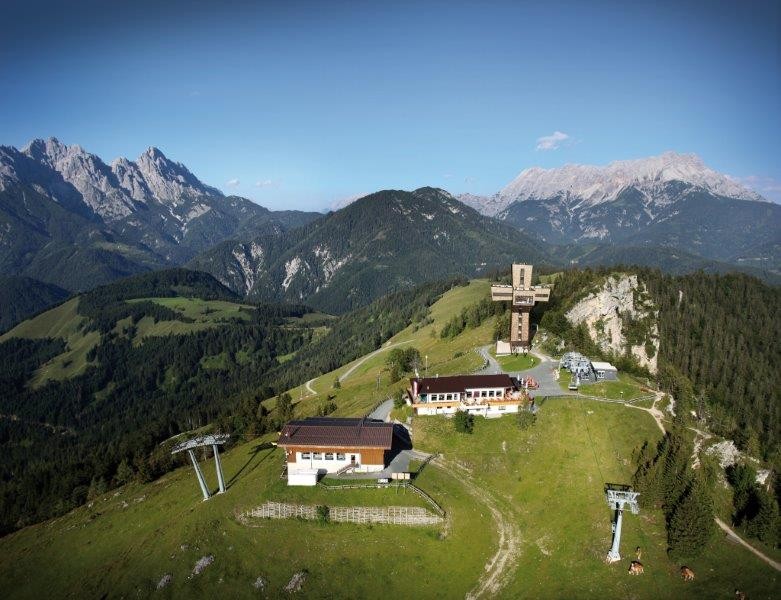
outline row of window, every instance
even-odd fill
[[[328,452],[324,453],[320,452],[302,452],[301,455],[302,460],[307,460],[311,459],[316,460],[346,460],[346,455],[343,453],[336,453]]]
[[[504,390],[483,390],[477,391],[468,391],[464,394],[466,398],[496,398],[504,396]],[[436,401],[446,401],[459,400],[460,393],[449,393],[445,394],[429,394],[429,401],[435,402]]]
[[[480,391],[466,391],[466,398],[476,398],[480,397],[484,398],[489,397],[489,398],[498,397],[504,397],[504,390],[482,390]]]

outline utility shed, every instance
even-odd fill
[[[318,475],[329,473],[358,472],[378,472],[385,468],[392,445],[393,437],[393,424],[366,418],[313,417],[287,422],[280,435],[278,445],[285,450],[289,485],[311,485],[313,472],[315,482]]]
[[[606,362],[592,361],[591,366],[596,376],[597,380],[618,380],[618,369],[610,363]]]

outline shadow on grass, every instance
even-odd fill
[[[272,450],[276,447],[269,442],[264,442],[254,446],[248,459],[242,467],[232,476],[230,480],[226,482],[226,488],[228,489],[234,485],[240,478],[250,473],[259,465],[270,456],[274,453],[272,452],[267,453],[262,459],[258,461],[245,473],[245,472],[261,451],[266,450]]]

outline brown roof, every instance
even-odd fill
[[[514,388],[515,386],[511,377],[506,374],[496,374],[492,375],[466,375],[430,378],[418,378],[418,394],[463,392],[467,389],[482,388]]]
[[[390,449],[392,445],[393,427],[391,423],[359,418],[311,417],[306,419],[291,421],[285,425],[281,433],[278,444],[282,446],[302,446],[376,448]]]

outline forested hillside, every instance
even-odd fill
[[[267,420],[260,401],[372,350],[411,322],[425,320],[428,306],[457,282],[432,283],[406,293],[389,296],[337,321],[298,305],[240,305],[234,294],[206,274],[180,270],[146,274],[104,286],[21,324],[0,339],[0,447],[5,457],[0,474],[0,532],[4,532],[62,513],[111,487],[133,479],[147,481],[172,467],[168,451],[157,444],[175,434],[230,417],[230,431],[240,433],[250,426],[255,431],[276,428],[276,422]]]
[[[479,214],[441,189],[422,188],[414,191],[385,190],[367,196],[334,213],[282,236],[268,235],[234,243],[227,242],[199,256],[190,263],[193,268],[210,273],[233,290],[257,300],[303,302],[331,314],[342,313],[367,304],[388,293],[412,288],[417,285],[451,276],[479,277],[494,269],[520,259],[538,264],[550,261],[544,244],[510,226]]]
[[[70,293],[59,287],[41,282],[27,277],[7,276],[0,276],[0,333],[9,329],[18,323],[36,313],[66,298]]]
[[[683,414],[695,409],[715,433],[734,439],[739,446],[753,455],[769,458],[781,441],[781,415],[778,378],[781,362],[778,344],[781,334],[781,290],[749,276],[736,274],[720,275],[698,273],[676,276],[663,274],[657,270],[626,267],[570,270],[561,273],[556,279],[550,303],[537,305],[534,312],[542,327],[564,338],[572,348],[591,355],[600,356],[599,350],[589,337],[584,327],[573,327],[563,315],[569,307],[595,289],[605,276],[613,272],[637,272],[648,290],[658,311],[659,340],[658,379],[663,389],[672,393]],[[633,369],[631,357],[607,357],[618,360],[622,369]],[[643,337],[642,323],[631,323],[638,331],[626,331],[629,337]]]
[[[135,473],[145,480],[167,470],[170,460],[166,453],[149,455],[161,440],[214,419],[236,393],[262,384],[265,374],[278,364],[276,357],[296,351],[313,337],[310,325],[289,321],[309,311],[299,306],[248,306],[226,301],[234,296],[208,275],[179,271],[150,274],[101,288],[20,325],[0,339],[0,442],[4,456],[0,481],[1,528],[3,532],[65,511],[113,483],[120,483]]]
[[[660,358],[668,367],[660,376],[662,384],[677,389],[683,410],[692,409],[703,411],[710,428],[716,433],[735,440],[738,445],[752,455],[770,457],[781,441],[781,389],[778,378],[781,371],[781,354],[778,349],[781,336],[781,290],[744,275],[707,275],[700,273],[677,277],[663,275],[657,271],[642,272],[660,312],[659,321],[661,339]],[[694,386],[691,393],[686,382],[676,383],[681,374]]]

